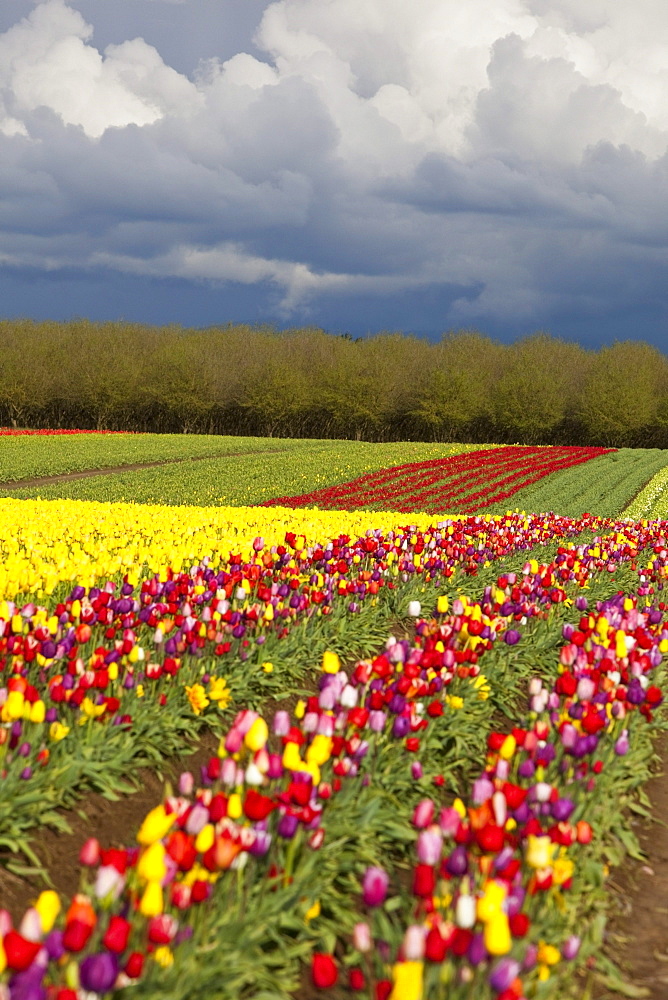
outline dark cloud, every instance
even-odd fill
[[[98,0],[45,0],[35,5],[13,0],[0,13],[0,196],[0,282],[6,314],[82,314],[167,322],[167,317],[195,325],[234,320],[314,323],[357,333],[388,327],[431,333],[470,324],[504,337],[538,328],[595,341],[620,332],[659,341],[665,328],[668,231],[668,110],[662,97],[668,77],[660,57],[668,37],[668,13],[656,0],[595,0],[585,13],[574,0],[494,0],[418,0],[407,6],[403,0],[285,0],[203,5],[190,0],[116,0],[112,8]]]

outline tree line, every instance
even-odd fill
[[[408,334],[384,333],[355,340],[310,327],[280,331],[264,326],[230,325],[199,330],[124,323],[97,323],[81,319],[65,323],[0,320],[0,425],[18,427],[71,428],[324,438],[350,438],[377,441],[405,440],[668,447],[668,357],[644,341],[622,341],[595,351],[539,332],[506,346],[474,330],[448,332],[435,344]]]

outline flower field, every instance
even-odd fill
[[[504,496],[610,457],[600,449],[496,448],[438,455],[427,468],[415,445],[414,462],[341,480],[314,501],[315,490],[254,507],[186,506],[52,499],[0,499],[0,862],[0,997],[10,1000],[91,1000],[96,997],[309,1000],[318,996],[370,1000],[537,1000],[582,997],[594,980],[625,986],[602,948],[609,872],[638,847],[623,811],[649,774],[653,734],[664,725],[665,655],[668,651],[666,523],[658,519],[550,513],[485,513]],[[122,841],[107,842],[103,828],[79,844],[79,878],[54,890],[41,880],[40,832],[65,830],[67,809],[86,809],[90,795],[128,796],[138,767],[162,768],[208,733],[215,749],[195,771],[185,768]],[[439,515],[434,490],[449,491],[450,513]]]
[[[269,506],[306,507],[318,506],[333,509],[393,509],[405,513],[424,510],[430,514],[445,510],[461,513],[470,513],[500,502],[504,503],[519,491],[560,470],[585,463],[612,450],[599,448],[534,448],[518,446],[493,449],[437,460],[406,464],[383,470],[348,483],[293,497],[281,497],[264,503]]]

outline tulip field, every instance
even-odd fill
[[[643,812],[656,734],[664,729],[668,616],[668,452],[624,449],[330,442],[83,434],[0,435],[0,467],[6,488],[0,500],[0,1000],[93,1000],[100,998],[192,1000],[558,1000],[647,995],[626,980],[606,942],[610,877],[638,848],[628,809]],[[87,829],[65,865],[74,831],[100,796],[137,807],[135,827]],[[21,482],[143,463],[167,464],[20,487]],[[141,784],[140,767],[167,776],[154,798]],[[63,850],[63,863],[44,853],[45,838]],[[531,495],[556,499],[536,506],[522,502]]]

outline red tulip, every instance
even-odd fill
[[[141,974],[143,969],[144,957],[142,953],[138,952],[132,952],[126,963],[124,971],[132,979],[137,979]]]
[[[312,981],[317,988],[324,989],[334,986],[336,984],[338,976],[338,971],[332,955],[321,953],[314,953],[312,961]]]
[[[103,938],[103,944],[107,949],[116,953],[120,953],[124,951],[127,946],[131,925],[127,920],[117,915],[112,915],[106,932]]]
[[[11,930],[4,936],[3,944],[6,955],[6,959],[8,968],[14,971],[19,972],[25,971],[32,963],[36,956],[42,946],[40,942],[33,942],[26,939],[15,930]]]

